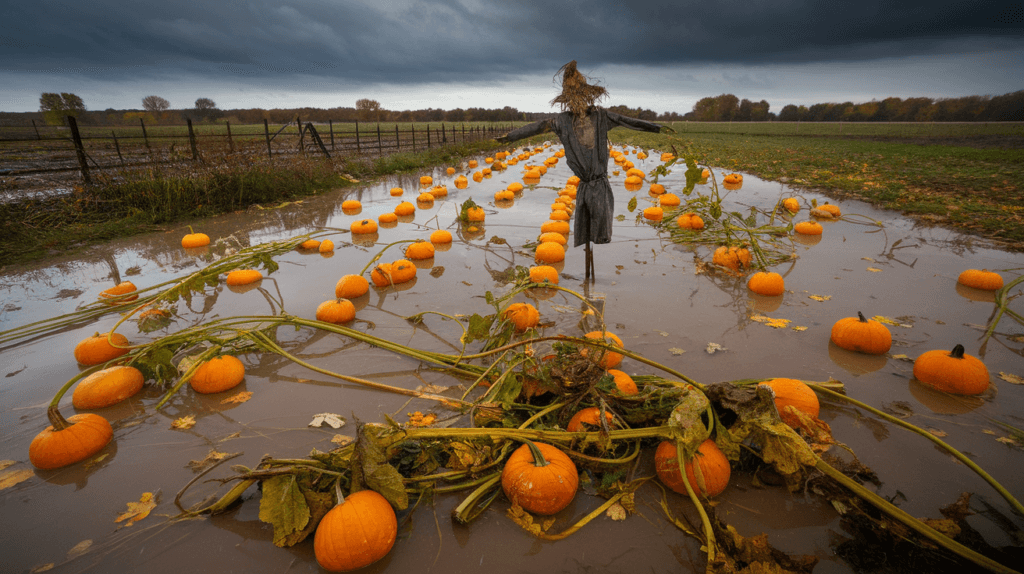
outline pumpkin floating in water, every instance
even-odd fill
[[[1003,278],[997,273],[986,270],[969,269],[962,272],[958,278],[958,283],[970,287],[977,289],[991,291],[997,290],[1002,288],[1004,284]]]
[[[777,296],[783,294],[784,290],[784,279],[779,273],[773,272],[757,272],[750,277],[748,281],[748,288],[755,293],[766,296]]]
[[[426,175],[420,177],[420,185],[424,187],[429,186],[433,183],[433,180],[431,176],[426,176]]]
[[[444,197],[448,195],[447,187],[443,185],[439,185],[431,188],[430,193],[435,199],[440,197]]]
[[[446,174],[450,176],[455,174],[456,170],[454,167],[448,167],[446,170]]]
[[[390,195],[394,197],[398,197],[403,195],[404,193],[404,189],[400,187],[394,187],[390,189]]]
[[[657,206],[653,206],[644,209],[643,214],[643,218],[654,221],[658,221],[662,220],[663,216],[663,209]]]
[[[567,180],[567,185],[570,185],[575,187],[578,186],[581,181],[580,177],[573,175],[575,176],[570,176]]]
[[[702,171],[701,175],[701,179],[705,180],[709,178],[711,175],[710,169],[704,168]]]
[[[743,247],[730,246],[732,247],[720,246],[715,251],[713,255],[713,263],[720,266],[735,270],[744,269],[749,267],[751,262],[751,255],[748,249]]]
[[[324,240],[317,249],[321,253],[329,253],[334,251],[334,244],[332,240]]]
[[[509,500],[531,513],[543,515],[552,515],[562,510],[572,501],[578,486],[578,471],[571,459],[556,447],[543,443],[528,441],[513,452],[506,463],[501,476],[502,489]]]
[[[411,244],[406,248],[405,257],[411,260],[422,260],[429,259],[435,256],[435,249],[432,243],[427,241],[418,241]]]
[[[527,303],[513,303],[503,312],[503,318],[511,322],[515,327],[516,331],[522,332],[537,326],[539,322],[539,312],[535,307]]]
[[[82,461],[103,449],[113,437],[112,427],[104,417],[92,413],[78,414],[64,419],[56,407],[50,407],[46,413],[51,425],[34,437],[29,448],[29,456],[31,464],[39,469],[45,470],[61,468]]]
[[[393,283],[398,284],[404,283],[413,279],[416,275],[416,267],[412,262],[404,259],[401,259],[389,264],[379,264],[371,273],[371,279],[377,287],[386,287]]]
[[[565,251],[563,246],[556,242],[543,242],[537,246],[535,254],[535,259],[540,262],[545,263],[554,263],[565,260]]]
[[[652,183],[649,189],[649,194],[653,196],[661,195],[667,192],[665,188],[664,185],[657,183]]]
[[[479,171],[478,171],[474,173],[472,177],[474,181],[478,183],[482,181],[483,177],[483,173]]]
[[[878,321],[866,319],[862,313],[858,312],[857,316],[841,319],[834,324],[831,333],[831,340],[839,347],[847,350],[876,355],[880,355],[888,352],[891,346],[892,339],[891,334],[887,327]]]
[[[820,403],[814,391],[803,382],[795,379],[777,378],[759,383],[771,388],[775,396],[774,402],[782,420],[791,427],[795,428],[799,426],[799,419],[785,408],[792,407],[812,418],[817,418],[820,411]]]
[[[244,366],[239,359],[231,355],[223,355],[206,361],[196,370],[190,381],[191,387],[197,392],[204,394],[212,394],[229,390],[242,382],[245,374]]]
[[[370,219],[364,219],[352,223],[351,228],[351,233],[356,234],[368,234],[377,232],[378,228],[377,223]]]
[[[624,395],[635,395],[639,393],[636,383],[633,380],[628,374],[620,370],[612,369],[608,369],[607,374],[611,375],[618,391]]]
[[[542,233],[552,232],[564,234],[568,234],[570,230],[570,226],[567,221],[549,220],[542,224],[540,229]]]
[[[507,186],[507,190],[514,193],[518,193],[523,191],[524,187],[521,183],[517,182],[512,182]]]
[[[464,189],[468,187],[468,179],[463,175],[457,176],[454,181],[454,184],[457,189]]]
[[[660,161],[665,162],[671,161],[672,160],[676,158],[676,156],[670,152],[663,152],[660,157]]]
[[[977,395],[987,390],[989,383],[989,372],[981,360],[965,353],[964,347],[958,343],[951,352],[936,350],[925,352],[915,360],[913,370],[914,378],[938,390],[959,395]]]
[[[476,160],[469,160],[468,165],[469,169],[477,168],[478,166],[478,161]]]
[[[696,214],[691,212],[692,213],[686,213],[679,216],[676,221],[677,224],[680,229],[686,229],[699,230],[704,228],[704,222],[702,218]]]
[[[108,343],[108,334],[101,334],[97,333],[79,342],[74,349],[73,353],[77,362],[84,366],[91,366],[100,364],[121,356],[129,352],[129,342],[124,335],[117,333],[110,334]]]
[[[336,298],[349,299],[354,299],[366,294],[369,290],[369,285],[367,280],[360,275],[349,274],[342,277],[337,283],[335,289]]]
[[[428,192],[424,192],[417,196],[417,203],[426,205],[431,204],[435,201],[434,195]]]
[[[502,190],[494,194],[495,201],[509,201],[514,200],[515,196],[514,192],[510,190]]]
[[[687,480],[695,493],[708,497],[716,496],[726,490],[731,474],[731,470],[728,459],[712,439],[707,439],[698,448],[693,460],[686,461],[684,466]],[[661,442],[655,452],[656,473],[661,481],[672,490],[681,494],[688,494],[678,464],[678,454],[676,442],[666,440]],[[695,460],[697,464],[697,472],[693,470]]]
[[[452,242],[452,234],[445,230],[438,230],[431,233],[430,238],[430,242],[436,244],[446,244]]]
[[[353,211],[360,210],[362,206],[360,201],[353,199],[343,201],[342,208],[345,211]]]
[[[549,217],[553,220],[569,221],[571,218],[568,211],[560,209],[552,211]]]
[[[129,302],[138,299],[138,294],[126,297],[121,297],[137,290],[136,286],[130,281],[124,281],[115,286],[100,292],[100,299],[117,299],[109,302],[112,305]]]
[[[316,310],[316,319],[320,321],[338,324],[348,322],[354,319],[356,311],[353,303],[347,299],[341,298],[338,299],[325,301],[318,306]]]
[[[592,353],[597,359],[597,364],[606,370],[617,367],[623,361],[623,354],[601,348],[594,348],[586,347],[581,350],[582,356],[588,356]],[[611,332],[605,331],[593,331],[585,334],[585,338],[604,342],[610,345],[622,348],[623,344],[620,338]]]
[[[475,207],[471,207],[466,210],[466,216],[468,221],[473,222],[482,222],[485,220],[486,214],[482,207],[477,206]]]
[[[310,251],[311,250],[318,250],[321,243],[319,240],[314,239],[310,239],[303,242],[298,246],[300,250]]]
[[[378,216],[379,223],[383,224],[387,224],[396,223],[398,220],[398,214],[391,212],[386,212]]]
[[[642,170],[635,168],[629,168],[626,173],[627,176],[634,176],[640,178],[641,180],[645,178],[646,174]]]
[[[546,233],[542,233],[538,238],[538,243],[549,242],[554,242],[564,246],[567,244],[567,239],[563,234],[551,232]]]
[[[553,285],[557,285],[559,281],[558,271],[553,267],[545,265],[539,265],[530,267],[529,277],[531,282],[538,283],[549,283]]]
[[[799,211],[800,205],[797,199],[791,197],[786,199],[783,203],[783,207],[790,212],[795,213]]]
[[[372,490],[362,490],[343,497],[338,493],[338,504],[328,511],[317,527],[314,537],[314,554],[319,565],[329,572],[344,572],[363,568],[378,561],[390,552],[397,537],[397,518],[391,505],[383,496]]]
[[[821,235],[823,231],[823,227],[819,223],[811,221],[804,221],[796,224],[794,227],[794,231],[803,235]]]
[[[90,375],[78,383],[73,393],[72,402],[76,409],[98,409],[113,405],[133,396],[142,389],[144,382],[144,376],[137,368],[120,365],[101,370]]]
[[[841,211],[838,206],[833,204],[826,203],[818,207],[818,209],[825,212],[831,214],[833,218],[837,218],[841,217]]]
[[[408,202],[400,202],[395,208],[394,213],[399,216],[403,216],[414,215],[416,208],[412,203]]]
[[[209,245],[210,239],[207,234],[201,233],[196,233],[192,231],[191,227],[189,227],[190,233],[185,235],[182,239],[181,242],[182,247],[187,249],[201,247]]]
[[[741,183],[743,178],[740,174],[733,173],[726,175],[723,179],[723,183],[730,184],[737,184]]]
[[[659,203],[661,207],[672,207],[679,206],[681,202],[680,198],[676,195],[671,193],[667,193],[662,195],[659,199]]]
[[[262,275],[259,270],[251,269],[237,269],[228,273],[225,281],[228,286],[239,286],[251,284],[262,279]],[[316,245],[320,245],[318,241]]]
[[[575,413],[567,425],[566,430],[569,432],[588,432],[592,429],[597,430],[601,429],[600,418],[600,409],[597,407],[587,407]],[[612,413],[605,411],[605,417],[608,428],[613,428],[614,416]]]

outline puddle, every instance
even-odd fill
[[[1024,389],[997,379],[1000,371],[1024,375],[1021,344],[1007,338],[1024,330],[1006,319],[983,356],[994,387],[978,399],[951,400],[911,381],[911,362],[849,353],[828,343],[833,322],[860,312],[898,319],[891,354],[916,355],[962,342],[974,356],[994,305],[984,294],[957,288],[955,279],[964,268],[1011,269],[1008,280],[1024,269],[1024,256],[987,248],[984,242],[852,201],[841,202],[844,215],[859,214],[884,223],[881,228],[856,221],[827,222],[821,239],[793,245],[799,258],[774,269],[785,276],[787,292],[777,298],[750,295],[743,279],[695,274],[694,254],[710,261],[710,249],[675,244],[636,216],[655,202],[645,191],[626,192],[623,174],[612,176],[617,215],[611,244],[594,247],[596,283],[585,285],[583,249],[569,248],[563,265],[561,285],[604,301],[606,323],[632,350],[705,383],[766,376],[843,381],[852,397],[937,431],[1020,497],[1021,451],[995,441],[1007,434],[993,419],[1024,428]],[[179,571],[318,572],[310,541],[286,550],[272,546],[272,528],[258,520],[258,493],[250,489],[243,504],[216,518],[166,525],[161,515],[175,514],[174,495],[196,475],[188,465],[215,450],[243,454],[231,462],[253,467],[263,455],[304,457],[313,449],[330,450],[333,435],[354,433],[354,419],[381,422],[386,414],[404,422],[409,412],[434,410],[434,404],[330,379],[274,355],[247,355],[244,389],[255,393],[249,402],[227,405],[185,389],[160,411],[153,410],[162,393],[149,387],[126,403],[104,411],[115,425],[115,438],[101,463],[45,472],[0,493],[5,519],[0,529],[9,570],[24,571],[53,562],[55,572]],[[557,191],[571,174],[563,159],[511,204],[495,204],[492,194],[521,179],[521,164],[459,191],[441,168],[430,175],[449,186],[448,198],[378,231],[372,245],[352,244],[346,232],[332,237],[337,247],[332,257],[296,252],[277,257],[281,268],[253,290],[237,293],[222,285],[180,307],[170,327],[145,335],[130,322],[120,330],[136,343],[219,317],[277,312],[263,292],[281,297],[287,313],[311,318],[343,274],[357,273],[384,244],[403,239],[425,238],[438,227],[454,232],[453,247],[419,266],[416,281],[397,290],[374,290],[356,302],[358,329],[417,348],[451,352],[462,333],[457,324],[428,315],[424,325],[411,325],[404,317],[426,311],[467,314],[492,312],[482,295],[506,289],[501,279],[513,266],[534,264],[525,243],[536,240]],[[186,228],[117,241],[0,276],[0,331],[66,313],[95,300],[101,291],[128,278],[141,288],[194,272],[215,254],[325,228],[347,229],[354,221],[392,211],[399,201],[416,201],[420,173],[265,210],[255,209],[202,222],[195,229],[229,241],[206,252],[187,253],[179,247]],[[390,555],[367,570],[396,572],[703,571],[704,558],[694,542],[664,520],[656,487],[639,490],[636,515],[621,523],[602,517],[560,543],[538,541],[505,518],[503,499],[469,527],[456,526],[448,515],[465,494],[435,497],[434,504],[400,516],[399,539]],[[916,436],[846,407],[825,403],[820,416],[882,481],[881,496],[907,495],[900,507],[917,517],[939,518],[938,509],[968,490],[1008,516],[1006,503],[975,475]],[[0,348],[0,423],[4,436],[0,456],[27,468],[28,443],[46,425],[45,406],[59,387],[79,371],[70,351],[80,339],[115,325],[112,316]],[[719,512],[746,536],[764,532],[785,552],[819,554],[827,571],[850,571],[832,556],[829,531],[839,529],[836,515],[818,499],[755,486],[738,476],[720,498]],[[330,333],[282,332],[281,338],[297,356],[330,370],[410,389],[426,384],[453,388],[462,383],[425,365]],[[549,326],[542,333],[579,335],[579,301],[558,292],[531,300]],[[726,198],[740,210],[773,205],[789,188],[750,176]],[[113,520],[144,492],[159,493],[160,502],[150,517],[120,530]],[[470,197],[487,210],[486,220],[477,233],[463,235],[454,223],[459,203]],[[603,500],[580,493],[551,529],[561,531],[601,504]],[[980,514],[970,521],[994,546],[1013,544],[1003,528]],[[336,412],[350,421],[340,431],[307,427],[314,413]],[[191,505],[218,491],[216,483],[198,483],[182,502]],[[171,430],[171,421],[189,413],[198,421],[191,430]],[[632,374],[654,374],[647,366],[627,358],[620,369]],[[90,551],[68,562],[68,551],[84,540],[94,541]],[[756,314],[792,322],[780,330],[750,318]],[[363,202],[359,214],[344,213],[341,201],[354,198]],[[680,190],[681,171],[661,180],[671,192]],[[805,218],[810,200],[824,197],[804,192],[798,220]],[[686,513],[687,501],[673,497],[673,512]],[[650,172],[659,153],[636,166]],[[402,251],[392,247],[383,260],[400,259]],[[710,342],[726,348],[713,354],[704,352]],[[639,208],[630,214],[626,203],[635,195]],[[394,186],[406,189],[401,199],[389,194]],[[61,408],[73,415],[69,392]],[[651,474],[650,459],[639,470]]]

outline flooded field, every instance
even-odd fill
[[[697,273],[711,258],[712,247],[677,244],[638,215],[656,201],[646,190],[627,192],[623,173],[611,176],[617,215],[611,244],[594,246],[595,281],[585,282],[583,248],[568,248],[559,284],[603,305],[606,327],[621,338],[625,348],[705,383],[771,377],[843,382],[849,396],[931,431],[976,462],[1019,499],[1024,496],[1024,452],[1005,425],[1024,429],[1024,389],[999,374],[1024,376],[1024,327],[1005,317],[983,349],[980,342],[995,310],[992,294],[958,286],[956,277],[967,268],[997,270],[1008,283],[1024,270],[1024,254],[995,250],[976,239],[852,201],[842,202],[843,220],[825,223],[820,240],[793,242],[795,258],[772,269],[785,276],[786,290],[780,298],[751,295],[744,278],[719,272]],[[166,390],[150,384],[124,403],[96,411],[112,422],[115,439],[94,458],[59,470],[33,470],[27,457],[31,439],[47,426],[46,406],[60,387],[82,370],[71,353],[80,339],[112,328],[121,317],[113,314],[0,346],[0,461],[10,461],[0,474],[23,471],[22,480],[0,491],[4,571],[103,572],[318,572],[311,538],[289,549],[273,545],[273,527],[259,520],[259,491],[253,486],[227,514],[173,522],[176,497],[211,451],[240,455],[199,480],[180,497],[187,508],[230,488],[206,479],[230,477],[233,463],[253,468],[264,455],[294,459],[334,448],[334,435],[354,436],[356,422],[406,421],[415,410],[449,419],[456,414],[434,402],[371,389],[320,374],[274,354],[244,353],[245,381],[230,392],[203,396],[183,387],[161,410],[155,408]],[[387,179],[358,189],[203,221],[195,227],[216,241],[207,253],[188,253],[180,247],[187,228],[112,242],[72,257],[8,271],[1,276],[0,332],[74,311],[124,279],[142,288],[189,275],[233,250],[333,228],[334,255],[291,251],[274,259],[281,267],[252,290],[213,286],[174,308],[176,315],[167,327],[143,334],[133,318],[118,328],[134,345],[219,318],[284,313],[311,319],[344,274],[358,274],[386,244],[449,228],[455,238],[451,247],[418,264],[416,280],[357,298],[354,328],[417,349],[459,354],[461,326],[434,314],[415,325],[404,318],[424,312],[464,315],[493,313],[484,296],[508,291],[510,271],[534,265],[532,244],[571,171],[562,160],[512,202],[494,203],[493,194],[522,179],[521,164],[457,191],[445,170]],[[398,540],[389,554],[366,572],[702,572],[706,561],[698,545],[664,517],[661,490],[651,483],[636,491],[636,513],[619,522],[602,516],[563,541],[540,541],[505,517],[509,502],[502,496],[470,526],[457,525],[449,515],[466,493],[442,494],[398,515]],[[821,418],[881,483],[866,485],[916,518],[942,518],[939,509],[972,492],[970,524],[993,546],[1022,548],[1024,519],[977,474],[923,438],[859,409],[822,398]],[[735,472],[715,511],[746,537],[764,532],[780,551],[818,556],[817,573],[855,571],[834,549],[845,535],[835,509],[819,496],[762,484],[749,473]],[[284,329],[277,336],[288,352],[323,369],[407,389],[425,388],[458,399],[468,383],[428,364],[325,331]],[[974,399],[945,395],[912,380],[913,357],[959,345],[984,361],[991,375],[989,390]],[[869,356],[845,351],[828,342],[833,323],[858,312],[892,319],[893,347],[887,355]],[[812,201],[826,198],[749,176],[724,198],[729,210],[770,209],[783,197],[796,196],[802,205],[794,219],[805,220]],[[448,196],[357,242],[347,230],[355,220],[376,218],[420,194],[420,174],[448,185]],[[581,336],[581,301],[561,291],[544,297],[515,296],[539,308],[542,335]],[[601,505],[604,499],[579,492],[550,529],[559,533]],[[465,232],[456,222],[459,205],[470,197],[485,209],[487,218],[476,233]],[[147,492],[159,501],[148,516],[134,523],[114,522]],[[338,430],[308,426],[315,414],[335,412],[349,423]],[[619,368],[632,375],[664,375],[628,357]],[[668,492],[669,506],[677,516],[691,513],[687,497]],[[653,475],[653,444],[641,457],[636,476]],[[659,180],[672,193],[683,187],[682,169]],[[185,430],[172,428],[172,422],[192,414],[197,424]],[[635,164],[647,173],[659,164],[654,153]],[[401,259],[405,244],[388,249],[381,261]],[[221,402],[241,390],[253,393],[246,403]],[[75,413],[69,392],[59,406],[66,417]],[[359,212],[342,210],[343,199],[361,200]]]

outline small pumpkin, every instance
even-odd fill
[[[334,242],[328,239],[323,241],[318,248],[319,253],[330,253],[334,251]]]
[[[347,299],[339,298],[338,299],[325,301],[318,306],[316,310],[316,319],[320,321],[339,324],[351,321],[355,318],[356,310],[353,303]]]
[[[348,274],[343,276],[336,284],[335,293],[337,298],[350,299],[357,298],[369,292],[369,283],[363,276],[359,275]]]
[[[635,168],[629,168],[626,173],[627,176],[635,176],[641,179],[645,179],[646,175],[642,170]]]
[[[522,332],[535,327],[539,324],[539,312],[535,307],[527,303],[513,303],[503,312],[503,318],[511,322],[515,327],[516,331]]]
[[[362,206],[360,201],[353,199],[345,200],[342,204],[342,209],[345,211],[350,211],[361,210]]]
[[[251,284],[262,279],[262,275],[259,270],[251,269],[237,269],[228,273],[225,281],[228,286],[239,286]],[[320,245],[318,241],[316,245]]]
[[[72,403],[76,409],[98,409],[113,405],[135,395],[142,389],[144,382],[144,375],[137,369],[130,366],[119,365],[98,371],[81,380],[75,388],[72,397]]]
[[[363,568],[376,562],[388,554],[392,548],[397,537],[397,518],[391,505],[383,496],[372,490],[364,490],[353,493],[346,497],[342,496],[339,489],[337,493],[338,502],[324,517],[318,525],[314,537],[314,554],[319,565],[330,572],[344,572]]]
[[[570,226],[567,221],[549,220],[541,225],[540,232],[545,233],[552,232],[564,234],[568,234],[570,230]]]
[[[800,420],[793,414],[788,411],[787,407],[795,408],[812,418],[817,418],[820,411],[820,403],[814,391],[803,382],[795,379],[777,378],[759,383],[771,388],[775,396],[774,402],[783,422],[796,429]]]
[[[91,366],[103,363],[128,353],[130,344],[125,336],[119,333],[109,334],[109,343],[107,334],[95,334],[80,341],[74,349],[73,353],[77,362],[84,366]]]
[[[420,185],[424,187],[429,186],[433,183],[433,178],[430,176],[425,175],[420,177]]]
[[[191,387],[197,392],[205,394],[219,393],[233,388],[242,382],[245,372],[244,366],[238,358],[231,355],[223,355],[203,362],[194,373],[190,381]]]
[[[551,212],[550,216],[549,216],[551,220],[560,221],[569,221],[571,218],[567,210],[558,209]]]
[[[46,412],[51,425],[34,437],[29,448],[30,462],[38,469],[46,470],[64,467],[86,459],[104,448],[113,437],[112,427],[104,417],[90,413],[78,414],[64,419],[56,407],[50,406]]]
[[[649,189],[649,195],[654,196],[665,194],[666,192],[664,185],[657,183],[652,183]]]
[[[555,242],[561,245],[565,246],[567,243],[567,239],[563,234],[551,232],[546,233],[542,233],[538,238],[538,242]]]
[[[103,291],[99,294],[101,299],[115,299],[108,303],[112,305],[133,301],[138,299],[138,294],[126,297],[122,297],[129,293],[135,292],[138,288],[130,281],[125,281]]]
[[[776,296],[784,294],[784,279],[779,273],[773,272],[757,272],[750,277],[748,281],[748,288],[755,293],[766,296]]]
[[[866,319],[859,311],[856,317],[847,317],[836,322],[831,331],[831,340],[838,346],[844,349],[868,354],[879,355],[887,353],[891,347],[892,338],[890,332],[886,326],[878,321]]]
[[[676,158],[676,157],[673,153],[669,152],[663,152],[660,157],[660,161],[665,162],[671,161],[672,160]]]
[[[189,225],[189,233],[184,236],[181,241],[182,247],[187,249],[206,246],[210,244],[210,239],[208,235],[203,233],[195,233]]]
[[[710,169],[706,168],[705,167],[702,171],[701,175],[701,179],[704,180],[708,179],[711,175]]]
[[[813,221],[805,221],[797,223],[794,227],[794,231],[799,234],[806,235],[821,235],[823,231],[823,228],[821,224]]]
[[[566,430],[569,432],[588,432],[592,429],[597,430],[601,428],[600,419],[600,409],[597,407],[588,407],[576,412],[567,425]],[[605,416],[608,428],[613,428],[614,420],[614,415],[606,411]]]
[[[404,216],[413,215],[416,209],[415,205],[409,202],[401,202],[394,208],[394,213],[399,216]]]
[[[431,204],[436,200],[433,194],[425,192],[417,196],[417,204]]]
[[[713,263],[728,268],[735,270],[744,269],[749,267],[751,262],[751,255],[748,249],[743,247],[730,246],[732,247],[720,246],[715,251],[713,255]]]
[[[543,515],[552,515],[564,509],[572,500],[577,490],[579,477],[577,468],[570,458],[556,447],[543,443],[528,441],[513,452],[506,463],[501,476],[502,487],[505,494],[511,501],[531,513]]]
[[[438,185],[431,188],[430,193],[435,199],[440,197],[444,197],[448,195],[448,191],[446,186],[442,185]]]
[[[530,274],[529,272],[530,281],[536,283],[549,283],[553,285],[557,285],[559,281],[559,275],[557,270],[553,267],[546,265],[530,266]]]
[[[723,183],[730,184],[738,184],[742,182],[742,176],[736,173],[732,173],[727,175],[723,178]]]
[[[476,171],[478,172],[473,173],[472,177],[474,181],[478,183],[482,181],[483,179],[483,173],[479,171]]]
[[[430,238],[430,242],[434,244],[447,244],[452,242],[452,235],[449,231],[445,230],[438,230],[431,233]]]
[[[543,242],[537,246],[535,254],[535,259],[540,262],[545,263],[556,263],[564,260],[565,256],[565,250],[563,246],[555,242]]]
[[[378,218],[379,223],[384,224],[389,224],[397,222],[399,215],[393,212],[387,212],[379,215]]]
[[[411,244],[406,248],[405,257],[411,260],[422,260],[429,259],[435,256],[435,249],[432,243],[427,241],[418,241]]]
[[[681,202],[680,198],[676,195],[672,193],[667,193],[660,196],[659,201],[659,205],[664,208],[665,207],[672,207],[679,206]]]
[[[377,223],[370,219],[364,219],[352,223],[351,228],[351,233],[356,234],[368,234],[377,232],[378,228]]]
[[[841,211],[839,206],[832,204],[826,203],[817,207],[819,209],[828,213],[831,214],[833,218],[837,218],[841,217]]]
[[[476,206],[478,207],[471,207],[466,210],[466,216],[468,221],[473,222],[481,222],[485,221],[486,214],[482,207]]]
[[[313,250],[318,250],[321,243],[319,240],[314,239],[310,239],[303,242],[299,245],[299,249],[308,251]]]
[[[662,220],[663,216],[663,209],[657,206],[653,206],[644,209],[643,214],[643,218],[654,221],[658,221]]]
[[[464,189],[468,187],[468,179],[463,175],[459,175],[454,179],[454,184],[457,189]]]
[[[610,350],[588,347],[581,350],[582,356],[587,356],[592,353],[597,359],[597,364],[606,370],[611,369],[622,363],[623,355]],[[608,344],[622,348],[623,344],[620,338],[611,332],[605,331],[593,331],[585,334],[585,338],[603,341]]]
[[[997,273],[989,271],[986,269],[981,270],[973,269],[969,269],[962,272],[958,278],[958,283],[970,287],[977,289],[991,291],[997,290],[1002,288],[1004,284],[1003,278]]]
[[[703,229],[705,225],[703,220],[699,215],[692,213],[686,213],[679,216],[676,221],[677,224],[680,229],[686,229],[699,230]]]
[[[959,395],[977,395],[987,390],[989,383],[989,372],[981,360],[965,353],[963,345],[957,344],[951,352],[940,350],[926,351],[915,360],[913,370],[914,378],[938,390]]]
[[[581,181],[580,177],[573,175],[575,176],[570,176],[567,180],[567,185],[578,187],[578,186]]]
[[[620,370],[612,369],[608,369],[607,374],[611,375],[618,391],[624,395],[635,395],[639,393],[639,391],[633,379],[626,373]]]
[[[403,195],[405,190],[401,187],[392,187],[389,192],[391,196],[395,197],[399,197]]]
[[[521,183],[517,182],[512,182],[507,186],[507,190],[514,193],[518,193],[523,191],[524,187]]]
[[[468,165],[469,169],[477,168],[479,164],[477,160],[473,159],[474,160],[469,160]]]
[[[784,200],[783,207],[790,212],[795,213],[800,210],[800,206],[799,201],[795,198],[790,197]]]
[[[684,465],[687,480],[694,492],[707,497],[712,497],[722,493],[727,486],[731,475],[731,470],[728,459],[712,439],[706,439],[698,448],[693,460],[686,461]],[[660,443],[655,453],[656,472],[660,480],[673,491],[686,495],[687,490],[678,466],[678,450],[675,442],[666,440]],[[693,462],[697,461],[695,472]]]
[[[446,170],[446,174],[450,176],[455,174],[456,173],[456,169],[453,167],[448,167]]]

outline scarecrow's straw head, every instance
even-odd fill
[[[577,70],[576,61],[574,60],[561,67],[555,75],[555,80],[561,73],[561,93],[551,101],[551,105],[560,104],[562,111],[571,111],[576,117],[583,117],[597,101],[607,96],[607,91],[603,86],[592,85],[587,82],[587,77]]]

